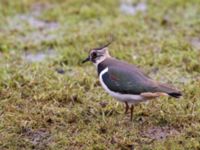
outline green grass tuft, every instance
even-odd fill
[[[200,104],[199,100],[200,94],[200,39],[199,35],[200,29],[200,6],[198,1],[177,0],[171,1],[166,0],[160,1],[154,0],[146,2],[147,11],[141,11],[132,16],[120,12],[120,5],[123,1],[71,0],[64,1],[42,0],[37,1],[33,0],[14,1],[0,0],[0,7],[0,133],[0,149],[92,149],[96,150],[111,149],[128,149],[132,148],[141,149],[200,149],[200,139]],[[183,92],[183,97],[179,100],[164,98],[152,101],[147,104],[141,104],[135,107],[133,123],[129,121],[129,115],[124,115],[124,106],[106,94],[99,84],[95,68],[90,63],[82,65],[81,61],[87,56],[90,49],[107,42],[111,36],[115,36],[115,40],[109,48],[112,56],[134,64],[140,67],[153,78],[160,81],[173,84]],[[132,1],[132,4],[137,4],[141,1]],[[33,61],[27,60],[31,57]],[[55,55],[49,53],[53,51]]]

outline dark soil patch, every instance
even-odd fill
[[[176,129],[172,127],[167,126],[161,127],[157,126],[159,127],[153,126],[155,127],[150,127],[146,130],[141,133],[142,136],[155,140],[161,140],[165,139],[170,136],[173,136],[179,134],[179,131]]]
[[[22,134],[25,140],[31,143],[32,144],[32,148],[39,149],[45,149],[48,145],[49,142],[51,142],[51,137],[49,132],[44,129],[39,129],[35,130],[31,129],[23,129]]]

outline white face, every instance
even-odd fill
[[[90,56],[88,57],[90,57],[90,61],[94,63],[96,66],[107,58],[111,56],[109,54],[107,48],[104,48],[100,50],[93,50],[90,52]]]
[[[107,47],[112,43],[110,42],[105,45],[99,48],[92,49],[88,57],[84,60],[81,62],[84,63],[90,61],[97,66],[97,65],[105,60],[105,59],[110,57],[108,50],[108,49]]]

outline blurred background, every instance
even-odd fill
[[[110,149],[130,149],[134,147],[144,149],[200,149],[200,124],[200,104],[199,100],[200,92],[200,0],[194,0],[86,0],[19,0],[15,1],[9,0],[0,0],[0,129],[0,149]],[[80,62],[86,57],[91,49],[106,43],[110,40],[110,36],[115,38],[109,49],[112,56],[121,59],[138,66],[154,79],[167,83],[171,83],[183,91],[184,97],[180,101],[164,98],[140,105],[135,108],[133,123],[129,121],[129,116],[125,116],[123,110],[123,104],[118,103],[104,92],[99,84],[95,67],[90,63],[82,65]]]

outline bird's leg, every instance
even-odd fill
[[[130,120],[132,121],[133,117],[133,113],[134,107],[132,104],[130,110],[131,108],[131,116]]]
[[[125,114],[127,114],[129,109],[129,107],[128,102],[125,102]]]

